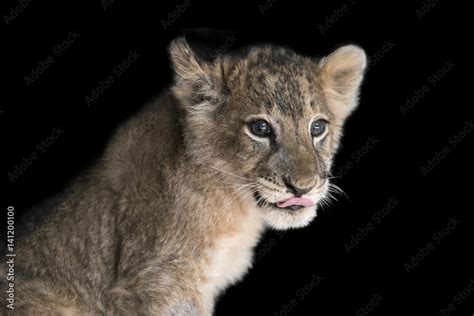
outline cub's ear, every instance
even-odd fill
[[[363,49],[354,45],[348,45],[339,48],[320,61],[318,66],[323,92],[327,99],[328,104],[331,110],[339,120],[343,120],[357,107],[359,90],[364,74],[367,62],[366,55]]]
[[[205,104],[209,105],[218,103],[220,94],[219,85],[219,78],[216,74],[216,66],[200,58],[195,53],[184,38],[180,37],[172,41],[169,47],[169,51],[174,73],[174,81],[173,92],[181,101],[185,106],[196,106]]]

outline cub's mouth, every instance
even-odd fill
[[[286,210],[295,211],[304,208],[314,206],[315,204],[314,202],[306,198],[298,197],[293,197],[289,199],[281,201],[274,203],[272,203],[263,198],[257,190],[254,194],[254,197],[259,207],[268,206],[281,210]]]

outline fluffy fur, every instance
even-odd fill
[[[305,226],[315,217],[318,206],[292,210],[276,208],[273,203],[293,196],[287,185],[309,189],[304,195],[317,203],[326,196],[329,184],[328,176],[342,131],[343,122],[356,106],[366,61],[364,52],[356,46],[344,46],[321,60],[301,56],[288,49],[269,46],[254,47],[240,55],[219,56],[214,61],[205,61],[196,56],[184,39],[176,39],[169,48],[175,75],[173,87],[145,107],[118,130],[98,163],[60,195],[41,205],[43,216],[18,242],[15,286],[17,295],[14,315],[211,315],[217,294],[241,278],[251,265],[253,249],[265,227],[287,229]],[[256,119],[266,119],[272,126],[275,137],[262,139],[252,134],[248,124]],[[320,137],[312,138],[309,131],[310,123],[319,117],[328,121],[327,131]]]

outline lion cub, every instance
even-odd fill
[[[329,186],[328,176],[345,120],[357,105],[359,89],[366,65],[365,52],[357,46],[345,46],[318,60],[299,55],[288,49],[270,46],[251,47],[240,55],[217,56],[213,61],[200,60],[182,37],[172,42],[169,49],[175,76],[173,86],[120,127],[97,164],[60,195],[41,205],[44,215],[18,242],[15,286],[17,299],[14,311],[4,310],[19,315],[211,315],[218,294],[243,276],[252,264],[252,251],[265,228],[286,229],[307,226],[315,216],[318,205],[326,196]]]

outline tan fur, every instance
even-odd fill
[[[316,215],[317,206],[294,210],[278,208],[275,203],[294,196],[289,186],[309,189],[304,196],[318,203],[324,200],[329,187],[328,175],[342,132],[343,122],[355,108],[365,65],[365,56],[362,50],[354,46],[343,47],[320,61],[298,55],[287,49],[268,46],[254,47],[240,55],[219,56],[212,62],[200,60],[182,38],[171,43],[170,53],[175,75],[173,86],[120,127],[95,166],[74,181],[65,191],[40,205],[42,211],[31,228],[18,239],[15,287],[17,295],[14,315],[212,315],[216,297],[230,285],[240,280],[252,264],[252,252],[265,228],[287,229],[307,226]],[[256,118],[265,119],[272,124],[272,138],[261,139],[252,134],[249,125]],[[309,131],[312,120],[323,118],[329,122],[325,135],[313,139]],[[2,314],[13,314],[8,309]]]
[[[232,210],[237,213],[241,212],[240,218],[236,219],[234,226],[226,231],[223,231],[221,236],[217,236],[212,249],[209,248],[207,266],[204,273],[203,285],[201,283],[201,293],[212,301],[209,302],[211,309],[214,302],[213,300],[219,292],[225,289],[228,285],[233,284],[238,281],[251,265],[252,251],[258,240],[263,229],[263,220],[261,214],[252,210],[251,202],[244,201],[237,206],[241,210]]]

